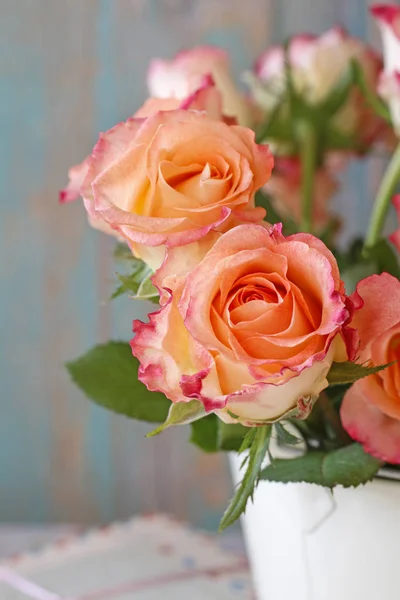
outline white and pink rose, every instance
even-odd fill
[[[400,7],[392,5],[376,5],[371,8],[371,12],[376,19],[380,27],[383,47],[384,51],[384,70],[381,75],[378,90],[383,99],[387,101],[390,107],[393,125],[398,135],[400,135]]]
[[[230,62],[228,53],[222,48],[214,46],[201,46],[178,53],[173,60],[155,59],[151,62],[147,78],[148,89],[151,97],[157,99],[170,100],[174,99],[182,101],[189,97],[204,84],[204,77],[211,77],[222,99],[222,111],[224,115],[236,119],[239,124],[250,127],[253,122],[253,110],[250,103],[236,85],[230,72]]]
[[[372,49],[360,40],[350,36],[342,29],[337,27],[329,30],[320,36],[306,35],[293,37],[288,46],[288,55],[295,90],[312,105],[317,105],[327,99],[351,67],[351,61],[356,60],[362,66],[367,83],[375,90],[382,67],[382,60]],[[354,87],[351,91],[347,100],[334,117],[334,123],[342,133],[354,137],[365,149],[374,142],[387,134],[385,123],[367,105],[360,91]],[[273,109],[279,101],[286,88],[285,50],[283,46],[274,46],[261,55],[255,65],[255,73],[264,86],[262,93],[262,104],[267,108]]]

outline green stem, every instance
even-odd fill
[[[314,179],[317,161],[317,138],[316,133],[310,122],[303,121],[298,124],[298,133],[300,145],[300,152],[302,168],[302,218],[300,231],[305,232],[311,232],[313,224],[312,221],[313,213]]]
[[[326,393],[322,392],[319,398],[318,403],[321,408],[324,415],[326,421],[330,426],[335,433],[337,440],[342,444],[347,445],[352,440],[343,428],[339,415],[333,407]]]
[[[367,254],[369,249],[376,245],[380,238],[381,234],[390,205],[393,196],[400,181],[400,143],[394,153],[382,180],[373,209],[365,242],[363,252]]]

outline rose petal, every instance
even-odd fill
[[[358,331],[361,343],[360,342],[361,359],[368,345],[383,332],[389,329],[398,323],[400,319],[399,312],[399,302],[394,300],[400,298],[400,281],[387,273],[382,273],[384,274],[371,276],[359,282],[355,291],[351,298],[354,302],[357,308],[352,324]]]
[[[345,395],[341,408],[341,419],[344,427],[352,438],[362,444],[365,450],[369,453],[386,462],[400,464],[400,421],[385,415],[375,404],[370,402],[368,386],[362,385],[362,380],[355,383]]]
[[[397,216],[399,224],[399,229],[395,232],[389,237],[390,241],[392,242],[399,252],[400,252],[400,195],[398,195],[393,198],[393,204],[397,213]]]

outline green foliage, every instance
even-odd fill
[[[129,247],[126,243],[119,242],[115,245],[113,256],[115,261],[120,263],[127,262],[134,262],[138,260],[136,257],[134,257]]]
[[[331,118],[338,113],[339,110],[343,107],[349,96],[354,85],[354,72],[352,68],[350,68],[345,71],[340,79],[332,90],[329,96],[322,101],[318,106],[318,109],[325,115],[327,119]]]
[[[256,206],[260,206],[264,208],[267,212],[266,219],[270,224],[283,223],[283,233],[286,235],[290,235],[294,233],[298,232],[298,228],[295,222],[291,218],[287,216],[283,217],[279,213],[275,207],[273,201],[269,195],[259,190],[256,194],[255,198],[255,202]]]
[[[128,294],[135,299],[144,300],[149,300],[157,304],[159,300],[158,292],[151,280],[154,272],[141,261],[136,259],[132,266],[133,270],[127,275],[117,274],[120,284],[111,297],[112,300],[124,294]]]
[[[377,244],[370,249],[367,250],[367,255],[370,260],[374,261],[376,268],[375,272],[379,274],[383,272],[387,272],[392,275],[400,279],[400,265],[396,254],[386,239],[381,239]]]
[[[265,468],[261,473],[260,479],[270,481],[286,483],[295,482],[303,482],[321,485],[332,489],[337,485],[348,487],[357,486],[371,480],[382,465],[382,462],[366,453],[360,445],[356,443],[330,452],[310,451],[300,457],[289,459],[275,459],[272,464]]]
[[[363,260],[350,266],[343,271],[341,275],[345,285],[346,291],[348,295],[354,292],[356,289],[358,282],[365,278],[369,277],[377,272],[377,265],[371,261],[367,261]]]
[[[372,89],[366,79],[363,68],[359,62],[353,59],[352,65],[353,75],[355,83],[359,88],[370,107],[374,110],[376,114],[390,124],[391,120],[390,112],[387,106],[377,94],[375,87]]]
[[[117,273],[120,284],[110,298],[114,299],[122,295],[127,294],[131,296],[135,299],[144,300],[149,300],[157,304],[159,300],[158,292],[151,280],[154,273],[142,260],[133,256],[128,246],[121,243],[116,246],[114,253],[114,259],[118,262],[123,263],[126,267],[127,273],[123,274]]]
[[[147,437],[152,437],[159,434],[171,426],[184,425],[191,423],[205,416],[205,412],[203,404],[197,400],[192,400],[188,402],[171,403],[167,418],[164,423],[148,434]]]
[[[249,449],[249,456],[245,473],[242,481],[238,487],[222,519],[218,530],[221,531],[235,522],[245,510],[249,498],[253,496],[254,490],[258,480],[262,463],[268,451],[271,434],[271,425],[264,425],[255,429]]]
[[[347,253],[336,253],[336,256],[341,274],[346,286],[347,293],[352,293],[356,288],[358,282],[371,275],[386,272],[400,279],[400,266],[398,258],[395,253],[390,244],[386,239],[382,239],[375,245],[371,248],[363,249],[363,240],[357,239],[352,244]]]
[[[200,447],[203,451],[211,453],[219,451],[219,425],[220,421],[215,414],[211,414],[191,423],[191,433],[190,442]]]
[[[242,424],[227,424],[219,420],[219,449],[225,451],[239,451],[242,445],[244,439],[246,435],[249,431],[249,428],[241,425]],[[255,428],[251,428],[252,431]]]
[[[103,345],[98,345],[76,360],[65,364],[72,379],[88,398],[107,409],[131,418],[151,422],[161,422],[166,420],[171,403],[163,394],[156,392],[150,392],[138,379],[138,372],[139,362],[132,354],[129,344],[125,342],[114,342]]]
[[[274,427],[277,435],[278,443],[285,446],[290,445],[296,445],[300,444],[303,440],[301,438],[297,437],[291,433],[280,423],[275,423]]]
[[[387,368],[389,364],[371,367],[369,366],[351,362],[344,362],[342,363],[333,363],[327,377],[330,385],[341,385],[353,383],[358,380],[379,372]]]
[[[212,414],[191,423],[191,436],[190,441],[206,452],[228,451],[239,451],[242,444],[243,440],[248,432],[253,430],[238,424],[227,424],[221,421],[216,415]]]

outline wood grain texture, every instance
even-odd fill
[[[57,192],[66,181],[66,170],[89,152],[99,132],[132,114],[146,96],[145,77],[148,61],[154,56],[171,56],[179,49],[200,43],[219,43],[231,51],[237,73],[251,64],[255,56],[271,41],[277,41],[296,31],[319,31],[340,19],[361,36],[368,30],[365,0],[246,0],[87,0],[83,2],[39,0],[2,0],[0,28],[0,103],[1,261],[0,323],[1,327],[0,512],[1,521],[62,521],[85,522],[106,521],[144,511],[167,511],[201,526],[214,527],[230,495],[230,482],[224,457],[202,455],[186,445],[187,430],[183,428],[149,441],[144,438],[147,427],[116,417],[88,403],[70,383],[61,364],[106,338],[129,339],[132,319],[146,313],[124,298],[112,304],[105,303],[113,284],[112,241],[88,228],[81,203],[61,208],[57,203]],[[350,231],[365,227],[365,200],[372,176],[364,169],[350,176],[351,192],[338,201],[352,221]],[[349,215],[349,197],[358,199]],[[360,172],[365,181],[360,189]]]

